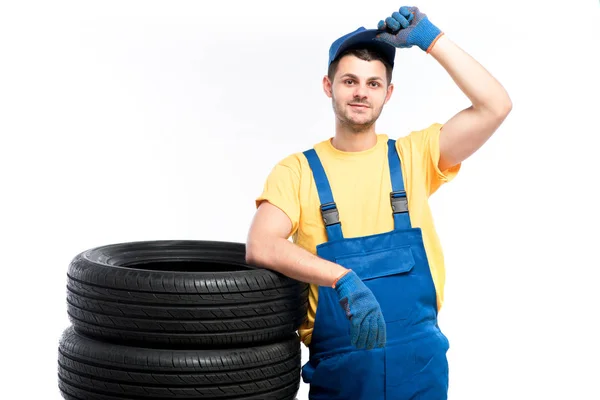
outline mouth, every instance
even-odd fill
[[[353,107],[354,108],[370,108],[367,105],[363,104],[350,103],[349,106]]]

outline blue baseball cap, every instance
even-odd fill
[[[352,48],[361,47],[367,47],[375,50],[382,55],[385,60],[393,67],[395,58],[396,48],[393,46],[377,40],[374,40],[377,34],[381,33],[381,31],[376,29],[368,29],[361,27],[339,38],[333,42],[329,50],[329,57],[328,66],[335,60],[345,51]]]

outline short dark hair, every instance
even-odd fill
[[[337,70],[337,67],[341,58],[347,55],[353,55],[362,60],[368,61],[377,60],[381,61],[385,65],[386,71],[386,76],[388,85],[391,84],[393,67],[376,51],[372,49],[362,47],[358,48],[350,49],[341,54],[338,58],[331,63],[328,69],[328,75],[329,79],[333,82],[333,78]]]

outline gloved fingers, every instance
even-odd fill
[[[355,319],[351,321],[350,329],[351,331],[351,344],[356,347],[359,339],[360,331],[360,325],[357,321],[356,319]]]
[[[399,10],[400,14],[407,18],[409,22],[411,22],[415,15],[419,10],[418,7],[408,6],[402,6]]]
[[[381,20],[380,20],[377,26],[377,29],[380,30],[385,30],[386,26],[386,25],[385,21]]]
[[[403,15],[398,12],[394,12],[393,14],[392,12],[392,18],[397,21],[401,28],[403,29],[408,27],[409,26],[409,22]]]
[[[369,333],[367,338],[366,349],[369,350],[373,349],[377,347],[380,348],[385,346],[387,337],[386,328],[385,322],[382,315],[380,314],[369,317]]]
[[[376,40],[379,40],[389,44],[393,46],[395,41],[395,35],[393,35],[387,32],[383,32],[377,35],[376,36]]]
[[[387,17],[385,20],[386,27],[393,31],[396,31],[400,29],[400,24],[397,20],[392,17]]]
[[[367,335],[365,347],[366,350],[371,350],[374,348],[377,341],[377,326],[374,322],[372,317],[368,317],[369,322],[368,325],[369,329],[367,331]]]
[[[370,327],[368,318],[364,318],[357,327],[358,332],[359,332],[355,346],[359,349],[364,349],[366,346]]]
[[[377,324],[378,329],[377,346],[378,347],[384,347],[386,343],[387,339],[387,335],[386,326],[383,316],[381,316]]]

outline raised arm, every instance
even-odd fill
[[[512,103],[506,91],[498,81],[482,66],[474,59],[443,35],[431,50],[430,54],[442,65],[460,89],[471,101],[472,105],[456,114],[444,124],[440,138],[440,152],[439,167],[442,171],[461,162],[471,155],[485,143],[499,127],[512,109]]]
[[[288,240],[292,226],[290,219],[282,210],[266,201],[263,201],[258,208],[249,230],[246,246],[246,259],[248,263],[274,270],[299,281],[331,287],[337,278],[341,276],[347,269],[337,264],[314,255],[310,252],[293,243]]]
[[[481,147],[497,129],[512,109],[512,103],[507,93],[500,83],[472,57],[447,38],[443,32],[429,20],[428,16],[415,7],[403,6],[389,17],[379,22],[378,27],[381,32],[377,39],[399,48],[409,48],[415,45],[436,59],[449,74],[460,89],[472,102],[471,106],[459,112],[443,125],[440,137],[440,150],[439,169],[443,171],[463,161]]]

